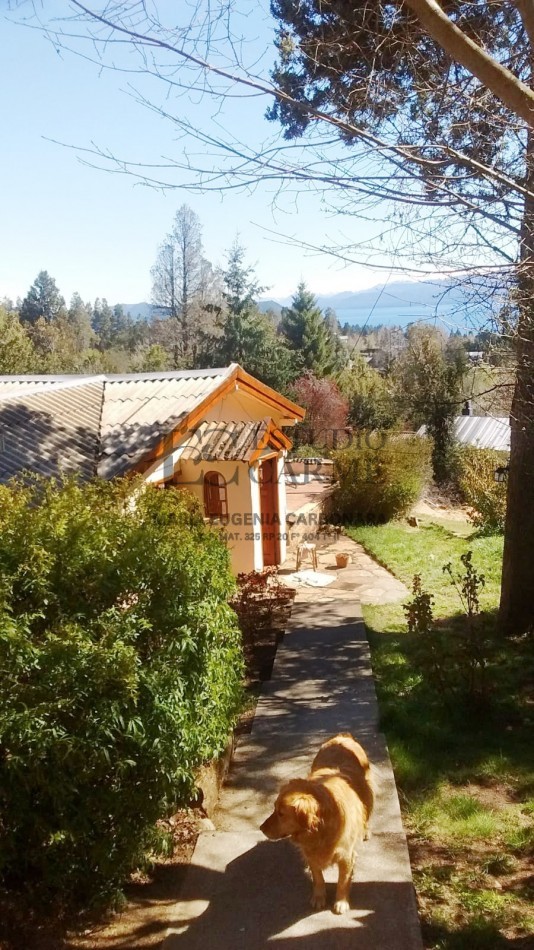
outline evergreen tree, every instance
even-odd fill
[[[170,362],[167,350],[160,344],[151,344],[132,365],[132,371],[137,372],[155,372],[168,370]]]
[[[21,305],[20,316],[21,321],[34,325],[41,318],[49,322],[59,315],[66,305],[64,299],[60,294],[55,281],[46,271],[41,271],[38,275]]]
[[[113,340],[113,313],[112,309],[105,298],[101,300],[97,298],[94,305],[92,317],[92,327],[99,340],[99,349],[104,350],[111,348]]]
[[[0,374],[22,374],[35,372],[37,368],[37,359],[33,345],[25,329],[21,324],[16,313],[10,312],[0,305]]]
[[[320,377],[332,372],[337,366],[339,359],[334,340],[314,296],[306,287],[302,281],[298,287],[291,306],[283,309],[279,328],[286,338],[291,349],[295,351],[300,371],[309,371]]]
[[[224,290],[223,295],[225,307],[220,324],[221,335],[216,338],[211,336],[205,348],[204,360],[224,365],[236,361],[253,375],[274,388],[284,390],[295,375],[290,352],[282,339],[277,335],[276,330],[269,318],[259,312],[255,298],[264,289],[258,284],[254,269],[245,265],[245,250],[237,239],[228,254],[228,267],[223,273]]]
[[[39,366],[40,372],[49,373],[72,373],[79,372],[83,357],[77,345],[76,337],[73,333],[66,314],[62,313],[49,323],[43,316],[34,324],[29,332],[39,359]]]
[[[111,341],[112,345],[124,345],[131,328],[131,319],[125,313],[121,304],[117,304],[113,307],[111,319]]]
[[[454,430],[454,418],[459,414],[463,401],[463,380],[465,361],[457,358],[457,352],[448,351],[444,344],[443,336],[428,326],[413,325],[408,331],[408,345],[395,362],[392,373],[396,387],[398,403],[403,407],[408,419],[416,428],[424,424],[433,441],[432,463],[436,481],[441,482],[450,477],[453,462]]]
[[[394,427],[400,419],[399,404],[394,394],[391,380],[366,363],[361,354],[356,354],[351,361],[351,366],[344,369],[337,378],[340,390],[348,400],[348,423],[357,429],[388,429]]]
[[[78,349],[81,351],[88,349],[95,341],[95,336],[92,326],[92,309],[90,305],[84,303],[79,293],[75,292],[72,297],[67,314],[67,320],[77,344]]]

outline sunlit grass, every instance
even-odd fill
[[[348,528],[349,535],[410,588],[414,573],[421,573],[424,588],[434,596],[434,617],[444,629],[462,624],[462,604],[442,565],[451,562],[454,571],[462,574],[461,555],[471,549],[476,570],[486,577],[480,599],[486,628],[495,645],[487,668],[490,686],[488,704],[482,709],[468,706],[460,697],[438,696],[428,688],[420,671],[413,666],[402,603],[364,607],[364,618],[368,629],[381,712],[381,726],[386,734],[411,847],[415,881],[425,937],[425,946],[434,950],[498,950],[509,946],[509,932],[521,939],[534,928],[531,912],[534,895],[528,884],[507,888],[507,875],[520,874],[534,852],[534,766],[532,750],[532,709],[524,699],[531,691],[528,669],[533,660],[525,644],[508,643],[495,637],[502,557],[502,537],[480,537],[471,526],[457,522],[434,524],[425,521],[416,529],[402,523]]]
[[[415,833],[437,841],[454,851],[458,844],[486,842],[490,837],[495,845],[509,848],[516,852],[527,851],[532,842],[531,837],[532,827],[520,804],[509,804],[503,807],[493,808],[480,802],[472,794],[460,792],[451,785],[443,784],[431,795],[411,804],[410,811],[410,826]]]
[[[435,602],[434,613],[436,618],[453,616],[461,611],[461,602],[448,577],[443,573],[443,566],[450,562],[455,571],[462,571],[460,557],[469,550],[473,550],[473,562],[476,568],[485,578],[485,585],[481,593],[481,606],[483,610],[491,610],[498,606],[500,587],[503,541],[502,536],[481,537],[473,529],[459,523],[466,533],[457,533],[452,522],[447,527],[426,522],[414,529],[401,522],[392,522],[379,526],[354,526],[347,529],[349,536],[363,545],[365,549],[410,588],[415,573],[421,574],[424,587],[432,593]],[[396,605],[393,611],[389,607],[371,608],[370,615],[374,621],[383,621],[391,630],[402,625],[404,618],[401,606]]]

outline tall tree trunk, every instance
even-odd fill
[[[534,627],[534,198],[526,198],[521,240],[521,254],[518,278],[519,316],[516,351],[517,362],[516,379],[511,416],[511,446],[500,609],[501,628],[508,634],[521,634]],[[530,191],[534,193],[534,133],[530,132],[528,138],[526,180]]]

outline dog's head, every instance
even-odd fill
[[[293,837],[318,830],[321,824],[319,801],[310,790],[299,787],[292,787],[293,783],[290,783],[281,790],[275,803],[273,812],[259,828],[266,837],[272,840],[288,837]]]

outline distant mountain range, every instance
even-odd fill
[[[151,304],[144,302],[133,304],[121,304],[122,307],[125,313],[130,315],[134,320],[146,320],[151,317],[153,308]]]
[[[323,309],[330,307],[335,310],[360,309],[376,305],[382,308],[428,307],[434,310],[442,305],[447,309],[461,305],[466,299],[466,293],[457,282],[450,280],[420,281],[399,281],[377,285],[369,289],[353,292],[348,291],[326,296],[318,295],[319,306]]]
[[[345,291],[334,294],[317,296],[318,305],[323,310],[330,308],[336,311],[341,323],[361,324],[365,321],[370,326],[381,324],[406,326],[412,320],[431,319],[437,316],[445,317],[453,312],[457,313],[473,309],[467,289],[453,279],[437,280],[430,281],[397,281],[358,291]],[[283,307],[291,304],[291,298],[259,299],[258,305],[261,312],[271,311],[279,319]],[[145,302],[134,304],[123,304],[123,309],[135,319],[149,319],[152,312],[152,306]]]
[[[422,281],[396,281],[377,285],[371,288],[359,291],[348,291],[327,295],[317,295],[318,306],[324,311],[329,308],[335,311],[341,324],[374,326],[383,325],[407,327],[411,322],[429,321],[441,318],[444,324],[451,329],[456,325],[464,327],[468,324],[475,326],[488,317],[488,313],[481,314],[473,304],[472,289],[467,283],[463,285],[453,278]],[[276,300],[260,301],[261,310],[280,308],[290,304],[292,298],[280,298]]]
[[[134,320],[143,320],[150,319],[154,308],[150,303],[143,302],[132,304],[121,304],[125,313],[130,315]],[[279,318],[282,312],[282,305],[274,300],[262,300],[258,302],[260,311],[263,312],[271,311]]]
[[[345,291],[328,295],[317,295],[317,300],[321,309],[348,310],[375,306],[397,308],[428,306],[434,309],[440,304],[440,299],[445,295],[443,303],[448,308],[461,304],[465,301],[466,293],[456,281],[449,279],[447,280],[419,281],[400,281],[379,284],[371,288],[359,291]],[[260,301],[262,310],[290,305],[290,297]]]

